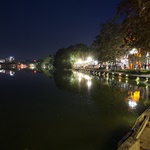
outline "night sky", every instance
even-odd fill
[[[0,0],[0,59],[8,57],[13,56],[17,59],[23,60],[30,59],[40,59],[46,56],[51,54],[55,54],[58,49],[79,43],[83,43],[90,46],[95,38],[96,35],[98,35],[100,29],[99,24],[104,23],[115,15],[116,11],[116,7],[120,0],[57,0]]]

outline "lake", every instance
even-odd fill
[[[30,70],[20,70],[8,71],[1,70],[0,77],[1,82],[0,91],[1,98],[0,103],[0,116],[1,120],[0,127],[0,140],[1,144],[0,146],[2,150],[113,150],[117,149],[117,144],[131,128],[135,122],[138,116],[150,106],[149,83],[137,82],[134,80],[130,80],[116,77],[92,76],[85,75],[78,72],[69,71],[59,72],[56,71],[53,76]]]

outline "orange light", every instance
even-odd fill
[[[140,91],[135,91],[132,95],[132,91],[131,94],[131,99],[138,102],[140,97]]]

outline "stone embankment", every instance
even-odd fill
[[[136,122],[132,129],[130,131],[118,144],[118,150],[150,150],[150,109],[148,109],[138,117]]]

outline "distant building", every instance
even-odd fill
[[[0,63],[5,63],[5,59],[0,59]]]
[[[9,58],[6,58],[6,62],[13,62],[15,60],[14,57],[10,56]]]

